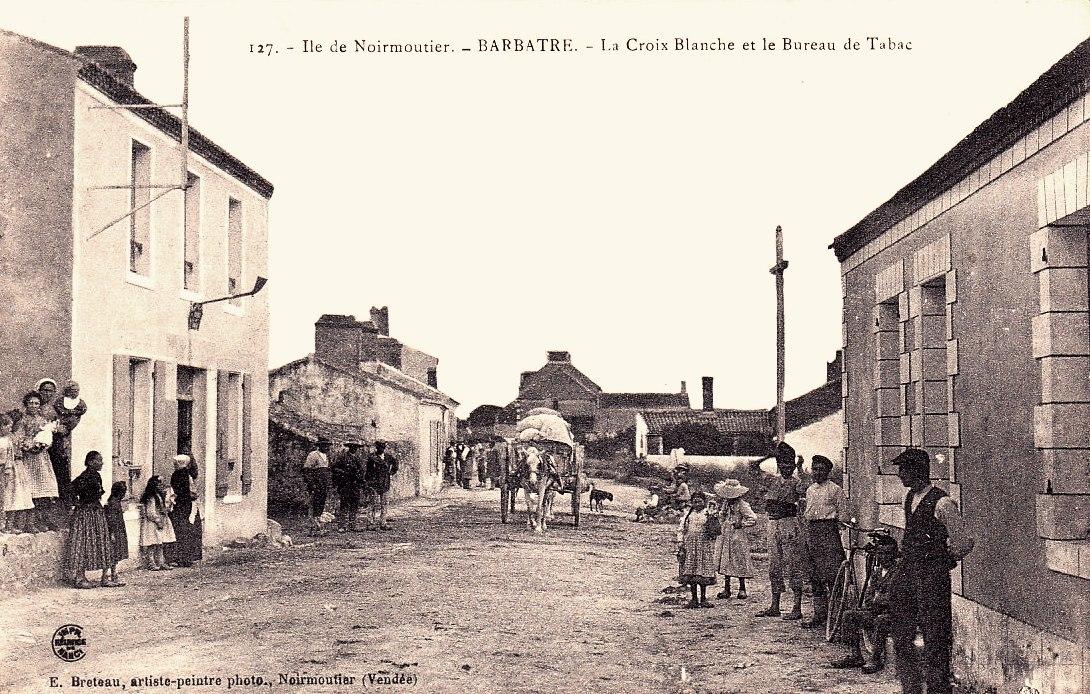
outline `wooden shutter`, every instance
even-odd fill
[[[207,438],[207,419],[209,415],[207,405],[208,371],[201,370],[197,372],[193,386],[193,417],[194,427],[192,441],[193,455],[198,467],[198,480],[195,488],[202,499],[204,498],[205,480],[210,468],[208,461],[208,452],[210,448]]]
[[[173,362],[154,361],[152,464],[153,473],[159,475],[166,483],[173,471],[173,456],[177,455],[177,427],[178,423],[177,390],[177,364]]]
[[[129,473],[133,456],[133,394],[131,380],[131,367],[129,355],[113,355],[112,436],[112,481],[123,481],[130,484]],[[132,496],[140,492],[130,489],[128,494]]]
[[[251,415],[252,393],[252,375],[245,374],[241,376],[242,398],[242,427],[241,491],[244,495],[250,492],[252,485],[252,445],[251,440],[252,426]]]
[[[229,488],[229,463],[230,455],[229,444],[230,440],[229,433],[229,409],[230,397],[228,372],[218,370],[216,382],[216,450],[215,462],[216,484],[216,495],[218,499],[227,495]]]

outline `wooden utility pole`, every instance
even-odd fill
[[[189,189],[188,157],[189,147],[188,107],[189,103],[189,74],[190,52],[189,27],[189,17],[185,16],[183,22],[183,90],[181,108],[181,125],[180,142],[182,155],[181,160],[181,169],[180,184],[183,190]],[[184,223],[185,204],[182,204]]]
[[[777,226],[775,231],[776,265],[770,269],[770,273],[775,275],[776,279],[777,311],[777,393],[776,410],[777,416],[776,435],[778,441],[783,443],[786,429],[784,400],[785,364],[785,322],[784,299],[784,271],[788,268],[788,263],[783,257],[783,235],[781,226]]]

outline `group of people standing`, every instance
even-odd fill
[[[2,482],[0,529],[13,533],[33,533],[61,529],[76,502],[72,489],[71,468],[71,435],[87,410],[77,383],[69,381],[59,394],[55,380],[44,378],[22,397],[22,406],[0,414],[0,467],[3,473]]]
[[[124,502],[129,493],[125,481],[114,482],[106,502],[101,471],[105,461],[98,451],[87,452],[83,471],[72,479],[71,436],[88,410],[77,382],[69,381],[58,391],[56,380],[44,378],[22,397],[22,407],[0,413],[0,530],[15,534],[67,530],[63,574],[76,588],[92,588],[97,584],[87,580],[87,571],[102,570],[98,585],[108,587],[124,585],[117,575],[117,563],[128,558],[128,540],[124,516]],[[159,475],[151,476],[140,499],[140,546],[146,555],[148,569],[157,570],[190,565],[202,557],[202,529],[199,515],[195,511],[197,465],[188,455],[176,455],[169,485],[163,485]]]
[[[863,667],[865,672],[878,671],[884,647],[868,661],[861,655],[859,630],[865,625],[875,627],[883,642],[887,634],[892,636],[898,676],[905,694],[922,694],[924,682],[928,694],[950,693],[950,658],[952,643],[950,572],[974,545],[955,502],[930,481],[930,456],[922,449],[908,448],[893,461],[907,490],[905,501],[906,524],[899,554],[893,537],[881,537],[876,548],[876,572],[861,603],[845,613],[849,654],[829,664],[833,667]],[[813,483],[805,487],[798,475],[799,464],[793,447],[781,442],[775,451],[778,474],[770,480],[763,498],[768,516],[770,606],[754,616],[796,621],[804,628],[825,627],[829,614],[829,596],[845,555],[839,525],[850,517],[843,489],[829,478],[834,466],[828,458],[817,454],[811,460]],[[731,598],[731,577],[739,578],[738,598],[746,598],[746,579],[753,577],[750,541],[745,529],[756,524],[756,514],[742,498],[749,490],[736,480],[726,480],[714,486],[714,495],[694,492],[677,530],[679,582],[692,592],[688,607],[711,607],[705,591],[722,573],[726,583],[718,598]],[[810,580],[815,611],[806,619],[801,611],[804,582]],[[789,588],[793,598],[790,611],[781,610],[781,597]],[[924,645],[922,661],[915,643],[917,631],[922,632]]]
[[[127,496],[127,484],[122,481],[113,482],[105,508],[101,503],[105,492],[100,472],[103,466],[103,456],[97,451],[90,451],[85,458],[85,469],[71,482],[76,505],[69,519],[64,567],[66,576],[77,589],[94,588],[95,584],[87,579],[87,571],[101,570],[100,587],[115,587],[125,584],[118,578],[117,563],[129,557],[129,542],[124,516],[124,502]],[[191,566],[202,557],[202,525],[193,503],[198,497],[194,484],[198,472],[196,463],[187,455],[178,455],[173,458],[174,469],[168,486],[164,486],[158,474],[150,477],[140,498],[140,518],[139,545],[145,557],[147,570],[158,571]]]
[[[368,455],[363,452],[365,444],[357,439],[344,442],[344,449],[334,454],[330,453],[332,442],[325,438],[319,438],[315,449],[309,453],[304,461],[302,472],[310,499],[311,535],[324,534],[328,519],[337,518],[339,532],[360,532],[358,517],[362,501],[370,508],[366,530],[390,530],[386,517],[393,477],[398,471],[398,462],[387,450],[388,444],[380,439],[374,443],[374,450]],[[331,489],[336,491],[338,505],[334,514],[329,493]]]
[[[446,478],[466,489],[479,488],[493,489],[502,482],[505,465],[509,467],[512,461],[508,460],[507,447],[498,448],[493,440],[486,445],[480,442],[472,446],[463,441],[451,442],[444,455],[445,473]]]

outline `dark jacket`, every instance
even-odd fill
[[[386,452],[381,458],[378,454],[372,454],[367,460],[366,481],[371,489],[380,493],[387,493],[391,486],[391,477],[398,472],[398,461]]]
[[[76,500],[79,505],[89,505],[91,504],[101,506],[101,498],[105,492],[103,488],[102,479],[100,473],[92,468],[88,467],[75,478],[72,483]]]
[[[332,456],[330,467],[331,481],[336,489],[348,489],[358,487],[364,482],[366,463],[360,455],[346,450]]]
[[[170,515],[183,518],[188,518],[192,512],[193,502],[193,495],[190,481],[195,471],[188,468],[177,469],[171,474],[170,485],[175,495],[175,503],[173,511]]]

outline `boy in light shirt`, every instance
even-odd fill
[[[800,623],[803,628],[824,628],[827,617],[828,600],[840,566],[845,557],[840,535],[839,522],[848,519],[847,505],[842,488],[829,478],[833,468],[833,462],[825,456],[815,455],[812,459],[812,475],[814,482],[806,489],[803,516],[807,523],[806,543],[813,570],[811,581],[814,604],[814,615]]]

